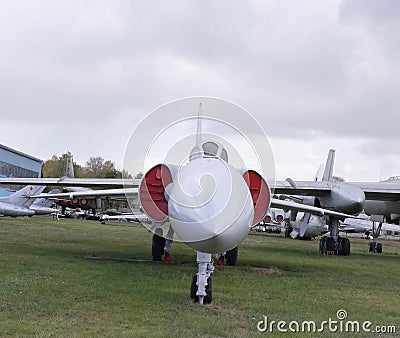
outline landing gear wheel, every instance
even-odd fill
[[[326,249],[325,253],[327,254],[325,255],[334,255],[335,249],[335,242],[333,237],[327,237],[326,242],[326,246],[325,244]]]
[[[290,234],[293,230],[293,228],[291,227],[289,227],[285,229],[285,238],[289,238],[290,236]]]
[[[320,240],[319,247],[319,253],[321,254],[325,254],[326,252],[326,242],[327,236],[322,236]]]
[[[154,234],[152,240],[152,251],[153,261],[162,261],[162,257],[164,254],[164,248],[166,240],[166,239],[156,234]]]
[[[350,242],[348,238],[342,238],[342,255],[347,256],[351,255],[350,254]]]
[[[238,255],[238,248],[236,245],[236,247],[226,252],[225,257],[226,261],[226,265],[229,266],[235,266],[236,264],[237,259]]]
[[[206,292],[208,294],[204,297],[203,304],[210,304],[212,301],[212,279],[210,276],[207,281]],[[191,289],[190,293],[190,297],[194,300],[195,304],[199,302],[199,298],[196,294],[197,290],[197,284],[196,286],[197,280],[197,275],[194,275],[192,278]]]
[[[370,252],[374,252],[374,243],[372,242],[369,243],[369,247],[368,251]]]
[[[376,246],[376,252],[378,253],[382,253],[382,243],[377,243]]]

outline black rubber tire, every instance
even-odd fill
[[[337,246],[336,250],[335,255],[342,255],[342,237],[338,236],[337,241]]]
[[[293,229],[292,227],[289,227],[285,229],[285,237],[288,238],[290,237],[290,233],[294,230]]]
[[[373,242],[369,242],[369,246],[368,251],[370,252],[374,252],[374,247]]]
[[[327,236],[322,236],[320,240],[319,247],[319,253],[321,254],[325,254],[326,252],[326,240]]]
[[[382,253],[382,243],[377,243],[376,248],[376,252],[378,253]]]
[[[347,238],[342,238],[342,255],[347,256],[351,255],[350,254],[350,240]]]
[[[159,236],[156,234],[154,234],[152,240],[152,253],[153,261],[162,261],[162,257],[164,254],[164,248],[166,240],[164,237]]]
[[[327,237],[325,246],[326,248],[325,254],[327,254],[329,252],[335,251],[335,242],[333,237]]]
[[[226,265],[229,266],[235,266],[238,256],[238,248],[236,245],[236,247],[226,252],[225,257],[226,261]]]
[[[207,281],[206,291],[207,295],[204,297],[203,304],[210,304],[212,301],[212,280],[211,276],[210,276]],[[191,299],[193,299],[195,303],[199,303],[199,299],[197,295],[196,296],[197,288],[197,284],[196,286],[197,280],[197,274],[192,277],[192,280],[190,294]]]

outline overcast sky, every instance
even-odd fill
[[[83,164],[92,156],[100,156],[122,168],[125,148],[131,133],[144,116],[163,103],[189,96],[212,96],[229,100],[248,110],[259,122],[269,136],[276,160],[277,178],[312,179],[320,163],[324,162],[329,148],[336,148],[336,162],[334,174],[349,180],[377,180],[400,174],[400,38],[400,1],[393,0],[271,1],[54,1],[3,1],[0,6],[0,143],[45,160],[68,151],[72,152],[77,163]]]

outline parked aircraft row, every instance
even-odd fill
[[[14,217],[23,216],[44,215],[54,213],[55,209],[51,207],[53,203],[53,201],[46,198],[39,198],[35,199],[30,197],[41,193],[45,188],[44,186],[37,186],[29,185],[8,196],[0,197],[0,215]],[[60,191],[57,189],[49,193],[56,193]]]

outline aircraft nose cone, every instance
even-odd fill
[[[352,214],[358,214],[362,212],[364,207],[365,197],[364,195],[363,198],[361,198],[354,200],[353,201],[351,204]]]
[[[244,180],[238,171],[221,160],[217,159],[204,159],[200,158],[193,160],[182,168],[168,192],[168,203],[169,217],[172,227],[179,238],[196,250],[209,253],[224,252],[239,244],[247,236],[254,214],[254,210],[249,190]]]

